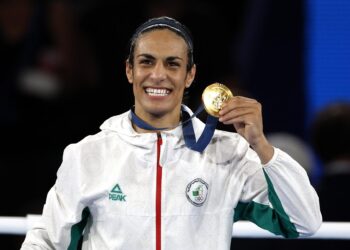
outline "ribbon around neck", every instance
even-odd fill
[[[156,128],[144,121],[135,114],[135,113],[132,107],[131,112],[131,121],[137,126],[142,129],[154,131],[159,131],[172,129],[176,127],[182,125],[183,134],[186,146],[192,150],[202,153],[210,142],[213,135],[215,131],[218,119],[217,117],[212,116],[208,114],[205,127],[200,136],[198,140],[196,140],[195,134],[192,122],[192,118],[193,118],[199,114],[204,110],[204,106],[202,104],[193,114],[192,116],[187,112],[183,106],[181,107],[182,113],[182,121],[179,125],[172,127]]]

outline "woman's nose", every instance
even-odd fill
[[[152,79],[159,81],[164,80],[166,77],[166,69],[163,64],[159,63],[157,63],[152,70],[152,71],[151,75]]]

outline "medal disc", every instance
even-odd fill
[[[213,83],[205,88],[202,95],[202,99],[204,106],[205,110],[211,115],[215,117],[219,117],[219,111],[221,110],[223,103],[224,103],[233,97],[233,95],[229,88],[224,85],[220,83]]]

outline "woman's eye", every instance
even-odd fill
[[[179,67],[179,63],[175,62],[170,62],[167,64],[171,67]]]
[[[149,65],[153,62],[152,61],[148,59],[144,59],[140,61],[140,64]]]

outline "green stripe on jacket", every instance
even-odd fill
[[[269,231],[277,235],[281,235],[287,238],[297,238],[299,235],[294,224],[291,222],[289,217],[286,213],[275,191],[272,183],[270,179],[263,169],[268,186],[268,197],[273,207],[272,209],[269,205],[262,204],[252,201],[247,203],[239,202],[235,208],[234,221],[243,220],[248,220],[254,223],[260,227]]]
[[[80,247],[81,240],[83,236],[83,231],[87,223],[88,219],[90,215],[90,212],[87,206],[82,212],[81,221],[73,225],[71,229],[71,241],[68,247],[68,250],[75,250],[79,248],[77,247]]]

